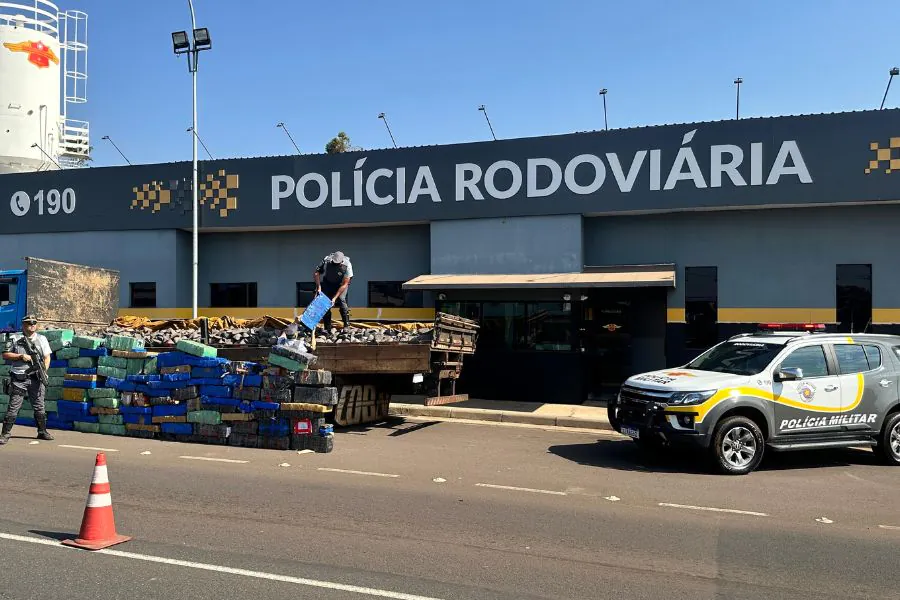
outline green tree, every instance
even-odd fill
[[[351,146],[350,139],[345,132],[341,131],[336,137],[331,139],[325,146],[326,153],[331,154],[343,153],[352,150]]]

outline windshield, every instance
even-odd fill
[[[757,342],[727,342],[711,349],[698,357],[685,367],[692,369],[740,375],[751,375],[759,373],[770,363],[783,347],[782,345]]]

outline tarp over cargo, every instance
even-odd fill
[[[180,330],[199,330],[201,319],[179,319],[153,320],[146,317],[130,316],[122,316],[113,321],[113,325],[129,329],[148,329],[154,331],[171,329]],[[230,317],[208,317],[209,330],[243,328],[266,328],[282,330],[288,327],[292,321],[285,319],[268,315],[255,319],[241,319]],[[386,329],[400,331],[413,331],[417,329],[433,327],[433,322],[382,323],[353,321],[351,326],[362,329]],[[335,328],[340,328],[341,324],[337,323]]]

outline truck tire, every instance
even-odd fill
[[[881,452],[882,458],[887,464],[895,466],[900,465],[900,412],[888,416],[878,445]]]
[[[763,458],[765,442],[761,429],[754,421],[746,417],[738,415],[727,418],[718,424],[715,429],[710,449],[715,466],[720,473],[730,475],[745,475],[755,470]]]

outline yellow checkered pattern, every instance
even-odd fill
[[[215,174],[208,174],[205,181],[199,183],[199,201],[201,205],[208,206],[213,210],[218,210],[220,217],[224,218],[228,216],[229,212],[237,209],[237,197],[235,193],[239,186],[239,178],[237,174],[229,175],[224,169]]]
[[[869,165],[865,170],[866,174],[883,169],[886,174],[889,174],[896,170],[900,172],[900,137],[890,137],[889,147],[881,147],[878,142],[870,142],[870,148],[875,154],[875,158],[869,161]]]
[[[237,193],[239,188],[239,176],[235,174],[229,174],[222,168],[216,174],[207,174],[204,181],[199,182],[198,200],[200,204],[218,212],[220,217],[225,218],[238,207]],[[179,205],[182,201],[173,198],[173,191],[183,196],[183,191],[171,189],[170,185],[178,186],[177,182],[168,183],[161,181],[155,181],[132,188],[134,195],[131,201],[130,209],[149,210],[154,214],[159,212],[174,202]]]

